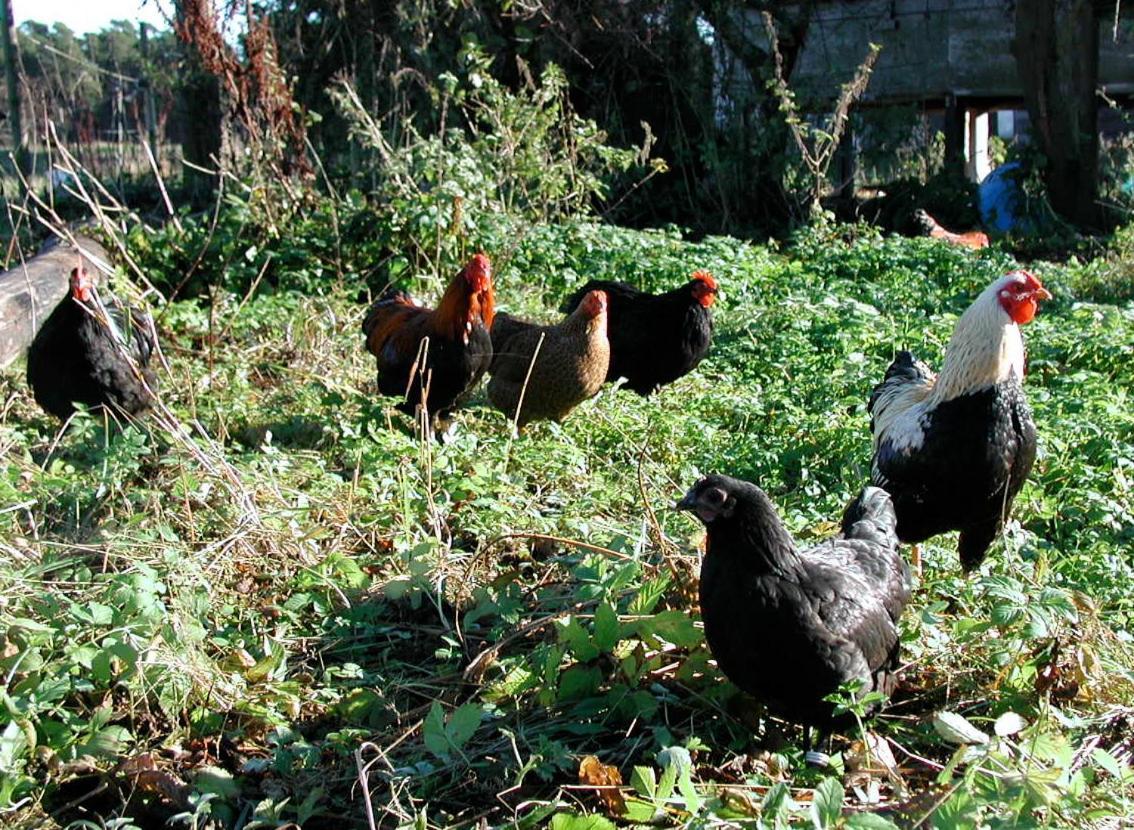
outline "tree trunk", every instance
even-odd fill
[[[778,98],[767,89],[768,81],[774,77],[772,54],[763,25],[757,15],[763,11],[771,11],[776,23],[785,79],[789,79],[804,46],[812,15],[814,0],[808,0],[793,6],[763,0],[753,3],[737,3],[730,0],[697,0],[697,6],[723,43],[741,64],[751,80],[752,133],[759,138],[746,146],[747,166],[751,173],[750,198],[745,201],[751,215],[743,218],[765,227],[774,217],[791,215],[792,200],[783,187],[790,133]]]
[[[204,67],[198,49],[183,38],[178,38],[183,71],[179,94],[183,128],[182,151],[184,162],[184,182],[192,203],[199,206],[208,202],[218,184],[218,176],[210,171],[216,170],[222,154],[224,113],[219,79]],[[175,0],[176,18],[181,26],[188,19],[187,0]]]
[[[1096,99],[1098,80],[1098,21],[1092,0],[1018,0],[1016,7],[1016,31],[1013,49],[1036,141],[1046,160],[1044,176],[1050,202],[1055,211],[1074,224],[1088,226],[1098,224],[1098,105]]]
[[[944,172],[949,176],[959,179],[964,176],[964,153],[965,107],[963,102],[953,93],[948,93],[946,97],[944,117]]]

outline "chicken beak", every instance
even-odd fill
[[[1051,300],[1053,296],[1050,291],[1042,286],[1041,285],[1035,293],[1036,300]]]
[[[695,488],[691,488],[682,499],[675,504],[674,509],[681,511],[690,511],[695,509],[697,502],[695,495]]]

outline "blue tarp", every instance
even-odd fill
[[[1001,165],[991,172],[978,186],[978,203],[982,222],[986,229],[1002,232],[1029,232],[1034,226],[1034,221],[1026,214],[1020,181],[1025,172],[1020,162],[1013,161]]]

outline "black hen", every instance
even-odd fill
[[[101,299],[91,278],[83,267],[71,270],[70,295],[62,300],[44,323],[30,346],[27,358],[27,379],[36,400],[43,409],[61,419],[67,419],[75,410],[75,402],[92,407],[105,406],[131,416],[139,414],[151,404],[151,389],[156,388],[156,376],[148,365],[155,346],[152,321],[144,312],[124,306],[111,294]]]
[[[605,291],[608,299],[608,335],[610,342],[610,363],[607,374],[608,381],[626,378],[625,387],[644,396],[692,371],[708,353],[711,342],[713,323],[711,308],[719,288],[715,280],[707,271],[696,271],[685,285],[660,295],[645,293],[622,282],[599,280],[589,281],[566,301],[565,311],[573,311],[591,290]]]
[[[791,721],[827,730],[849,725],[848,717],[835,717],[832,704],[822,699],[850,680],[864,683],[863,691],[892,692],[899,658],[898,621],[911,591],[909,570],[898,552],[895,515],[889,496],[879,488],[867,487],[844,513],[842,535],[800,552],[765,493],[753,484],[716,474],[699,481],[677,506],[694,512],[707,525],[707,546],[700,579],[700,602],[706,638],[720,669],[739,687],[762,701],[772,713]]]

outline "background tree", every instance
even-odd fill
[[[216,186],[216,176],[206,171],[214,170],[222,150],[223,112],[220,79],[207,69],[201,52],[185,35],[205,19],[213,21],[215,13],[209,0],[178,0],[175,4],[176,24],[179,34],[181,78],[179,86],[179,117],[185,128],[182,138],[182,150],[185,163],[184,180],[191,201],[198,205],[207,200]]]
[[[1014,52],[1028,110],[1032,120],[1034,136],[1045,158],[1043,173],[1051,206],[1070,222],[1085,226],[1096,226],[1100,215],[1097,202],[1099,141],[1098,126],[1098,97],[1099,22],[1093,0],[1016,0]]]

